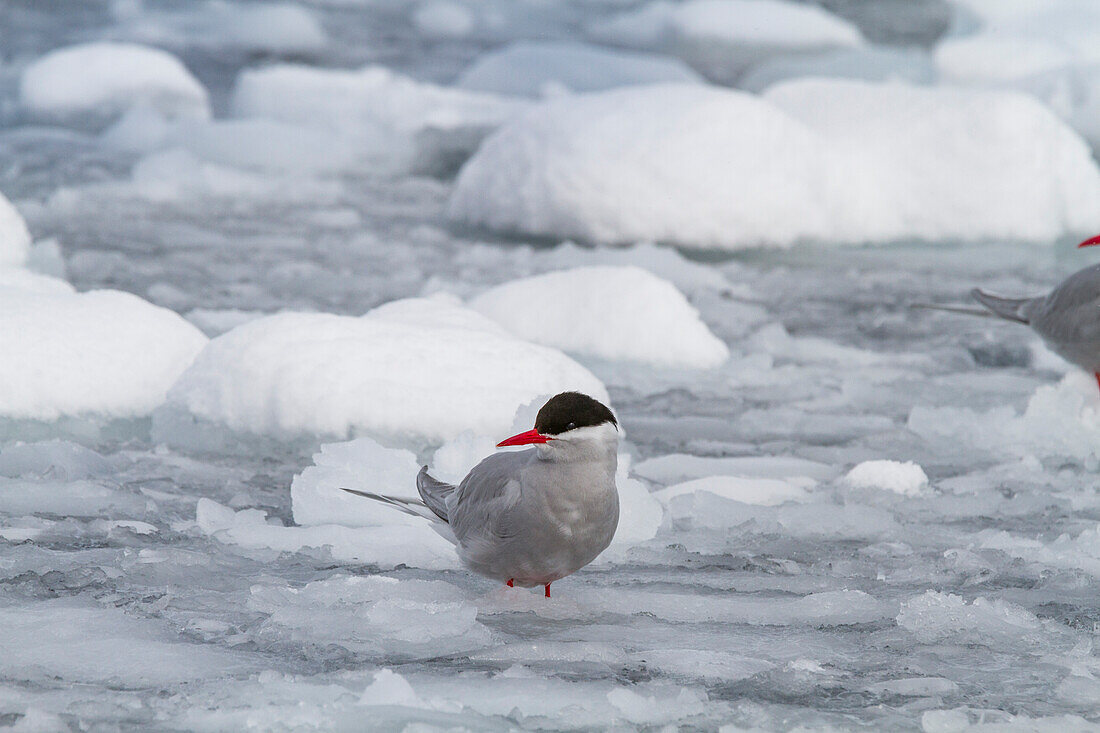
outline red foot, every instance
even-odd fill
[[[506,584],[509,587],[514,587],[514,579],[509,579]]]
[[[1100,373],[1094,373],[1094,375],[1097,381],[1099,387],[1100,385]]]
[[[550,584],[548,583],[546,584],[545,585],[545,598],[549,598],[551,597],[550,590]]]

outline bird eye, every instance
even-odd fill
[[[570,422],[566,427],[566,431],[571,430],[576,428],[576,424],[572,422]]]

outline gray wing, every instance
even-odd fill
[[[1032,325],[1041,336],[1055,343],[1095,343],[1100,340],[1100,265],[1093,265],[1072,275],[1034,306],[1030,311]]]
[[[429,475],[427,466],[423,466],[417,476],[416,483],[418,492],[426,506],[437,516],[445,522],[450,522],[446,501],[447,497],[457,490],[455,486],[438,480]]]
[[[519,501],[520,495],[521,476],[525,468],[535,457],[534,449],[518,452],[499,453],[489,456],[472,469],[447,502],[451,526],[460,542],[506,540],[514,536],[517,532],[515,513],[511,511]]]

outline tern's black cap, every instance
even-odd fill
[[[535,423],[535,429],[542,435],[557,435],[576,428],[595,426],[609,422],[617,427],[617,422],[610,409],[598,401],[584,394],[577,392],[564,392],[553,397],[539,410]]]

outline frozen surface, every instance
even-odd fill
[[[678,729],[1095,731],[1100,670],[1094,635],[1100,612],[1100,398],[1095,381],[1046,352],[1026,327],[908,307],[912,302],[961,303],[975,284],[1006,295],[1037,295],[1097,257],[1072,248],[1069,229],[1094,227],[1067,190],[1095,202],[1082,161],[1034,105],[972,89],[917,98],[911,89],[774,84],[763,100],[696,85],[693,94],[738,99],[674,118],[668,96],[620,131],[572,139],[599,146],[556,161],[558,181],[613,141],[682,163],[694,139],[693,158],[660,184],[633,166],[615,180],[647,186],[604,206],[647,224],[614,248],[542,238],[465,229],[448,222],[454,172],[487,132],[532,102],[453,88],[456,74],[495,49],[537,39],[577,43],[577,32],[639,8],[632,2],[320,0],[306,4],[235,2],[11,2],[6,5],[0,112],[0,187],[35,235],[5,224],[0,273],[4,318],[26,315],[18,355],[4,334],[2,368],[54,377],[28,392],[53,403],[119,399],[119,410],[0,418],[0,730],[499,730]],[[456,481],[502,437],[529,427],[548,383],[530,384],[558,368],[603,384],[624,432],[618,480],[623,509],[617,541],[593,564],[542,593],[496,586],[463,570],[449,542],[425,523],[338,493],[340,486],[410,495],[419,465]],[[525,278],[588,267],[639,268],[675,286],[730,355],[706,370],[561,352],[519,339],[461,303]],[[860,166],[889,162],[860,218],[896,217],[890,246],[859,246],[867,229],[805,228],[816,243],[724,253],[677,250],[656,242],[648,214],[669,197],[687,213],[666,231],[687,232],[709,220],[721,153],[744,137],[750,117],[777,137],[760,155],[786,177],[745,179],[734,192],[756,207],[831,148],[845,177],[801,192],[784,216],[761,219],[765,236],[813,216],[823,192],[850,202]],[[21,72],[57,48],[107,40],[169,48],[208,92],[212,118],[179,118],[140,103],[109,123],[34,118],[18,101]],[[216,421],[154,403],[139,375],[183,342],[207,343],[187,321],[229,345],[201,382],[186,377],[180,393],[215,408]],[[941,22],[932,2],[828,3],[876,40]],[[238,29],[222,20],[269,8],[298,8],[323,29],[324,44],[298,44],[269,21]],[[898,64],[862,45],[767,57],[784,80],[816,63],[840,75],[854,56]],[[1042,7],[1064,15],[1070,3],[975,2],[952,38]],[[922,170],[942,192],[939,230],[917,215]],[[1075,87],[1060,97],[1061,69],[1027,77],[1084,115]],[[271,72],[247,114],[234,106],[249,78]],[[24,357],[32,339],[54,351],[41,373]],[[715,240],[744,242],[741,223],[716,229]],[[1016,35],[1044,37],[1043,22],[1031,16]],[[455,338],[452,364],[430,349]],[[637,332],[641,324],[619,312],[613,326]],[[1032,151],[1035,167],[1023,176],[1019,151]],[[792,150],[792,128],[815,144]],[[1033,186],[1022,204],[1005,186]]]
[[[785,246],[806,239],[828,242],[889,242],[914,237],[928,240],[1002,238],[1040,240],[1100,228],[1100,214],[1093,203],[1100,194],[1100,174],[1085,142],[1046,108],[1023,94],[825,80],[798,80],[770,87],[763,97],[695,85],[655,85],[552,100],[508,122],[488,138],[460,172],[450,204],[452,219],[502,230],[552,236],[572,236],[609,244],[652,239],[700,248],[737,249],[760,245]]]
[[[20,101],[30,112],[44,116],[67,117],[98,115],[108,117],[138,105],[150,107],[170,117],[208,117],[210,113],[207,91],[177,58],[159,49],[126,43],[90,43],[63,48],[46,55],[24,69],[20,82]]]
[[[470,301],[470,307],[494,320],[519,337],[574,353],[612,360],[628,360],[669,367],[708,368],[719,366],[729,355],[728,349],[703,323],[698,312],[672,284],[641,268],[632,267],[593,266],[549,273],[506,283],[484,292]]]

